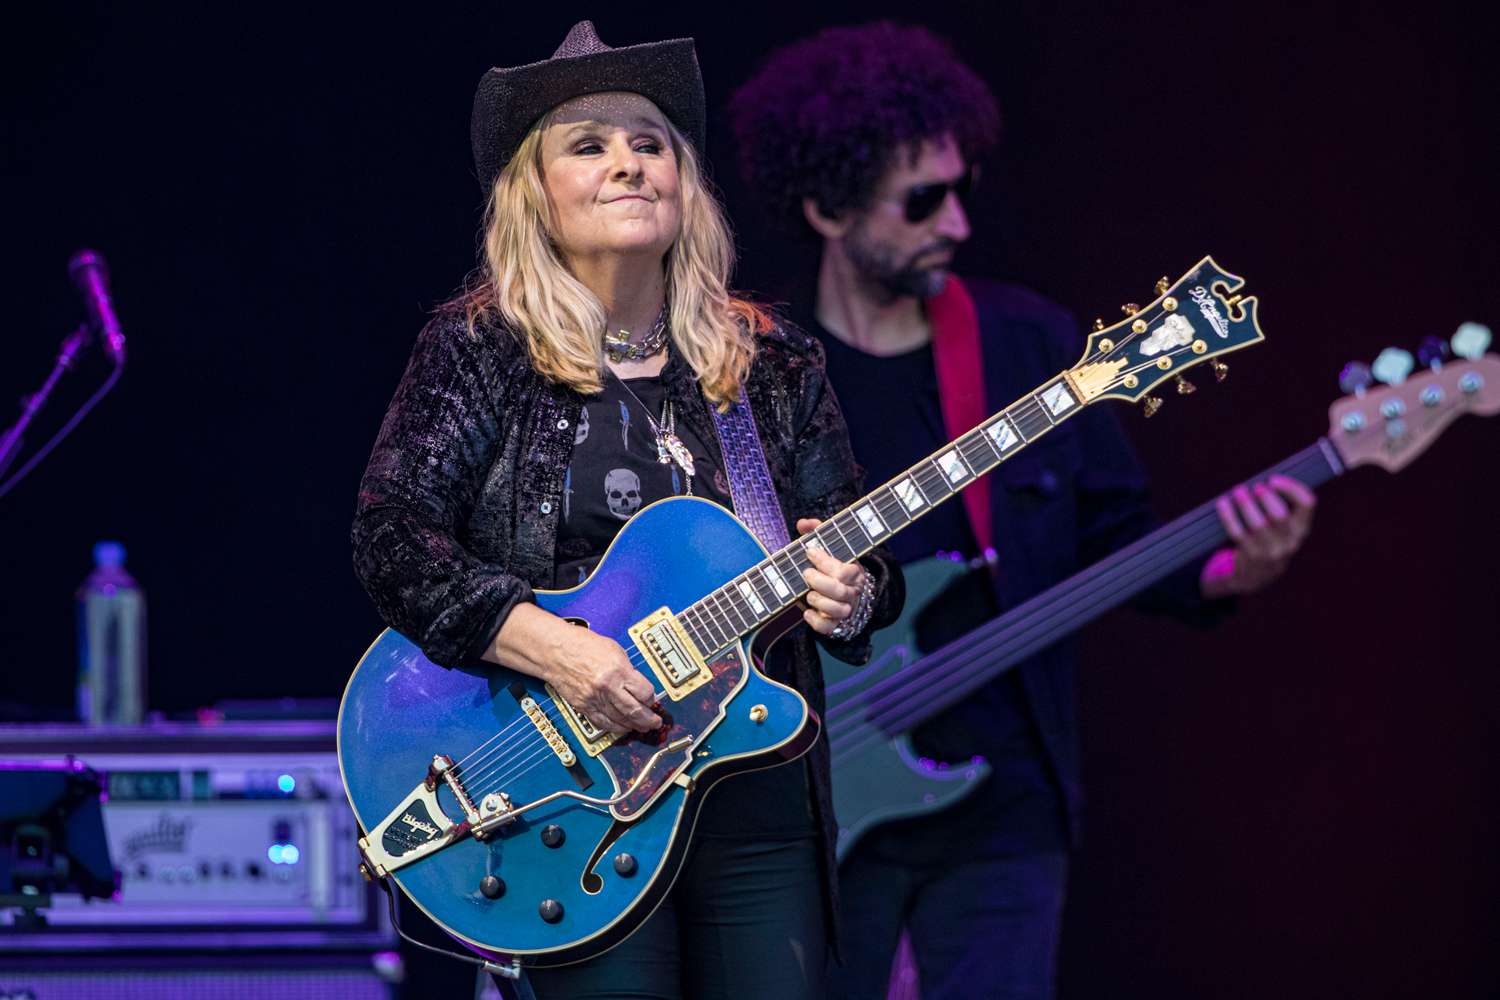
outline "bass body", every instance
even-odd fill
[[[795,759],[815,741],[819,722],[799,693],[760,674],[742,639],[705,657],[713,676],[677,701],[662,695],[663,730],[619,740],[601,739],[538,679],[499,666],[448,670],[433,664],[404,636],[386,629],[360,660],[344,694],[338,721],[338,755],[348,796],[366,837],[361,843],[368,875],[393,878],[416,904],[451,935],[481,953],[517,958],[532,966],[562,965],[585,959],[618,943],[655,909],[680,868],[700,802],[711,785],[727,775]],[[671,498],[646,507],[625,525],[588,581],[569,591],[535,593],[539,607],[634,648],[629,629],[662,607],[686,608],[767,555],[759,543],[731,513],[701,498]],[[634,652],[631,659],[661,692],[664,683]],[[776,627],[763,626],[750,644],[758,651]]]

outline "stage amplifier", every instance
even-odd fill
[[[108,776],[104,819],[113,862],[122,877],[117,900],[84,902],[76,897],[58,896],[44,914],[48,925],[37,929],[10,928],[0,935],[0,951],[262,948],[377,949],[394,945],[380,891],[358,876],[355,821],[341,789],[332,722],[282,721],[99,727],[67,726],[0,726],[0,760],[56,760],[71,756]]]

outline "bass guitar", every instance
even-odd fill
[[[1159,283],[1157,299],[1114,326],[1093,332],[1078,363],[780,550],[770,554],[731,512],[699,498],[670,498],[644,508],[624,526],[589,579],[572,590],[535,593],[539,607],[618,641],[656,690],[663,726],[651,734],[607,732],[537,678],[492,665],[446,670],[431,664],[408,639],[389,629],[379,636],[356,667],[342,699],[337,726],[338,756],[346,791],[364,834],[357,842],[368,878],[389,879],[452,936],[482,954],[525,966],[556,966],[589,958],[622,941],[656,908],[676,878],[703,798],[711,784],[736,772],[779,764],[807,752],[821,725],[800,694],[759,672],[765,649],[800,621],[808,548],[819,547],[846,562],[869,550],[1087,406],[1104,399],[1136,401],[1183,370],[1261,341],[1254,297],[1241,294],[1244,282],[1206,257],[1173,284]]]
[[[838,857],[845,858],[859,838],[881,823],[939,812],[963,798],[990,773],[982,758],[954,764],[921,758],[913,749],[908,733],[1013,667],[1227,541],[1212,500],[924,657],[916,652],[914,619],[931,600],[970,568],[966,563],[931,557],[906,566],[907,602],[901,618],[872,637],[876,652],[869,665],[855,669],[822,653],[823,669],[829,684],[825,720],[832,753],[833,799],[839,823]],[[1348,394],[1331,405],[1328,435],[1255,477],[1254,481],[1282,473],[1315,488],[1359,465],[1375,465],[1394,473],[1415,459],[1456,418],[1467,413],[1488,415],[1500,410],[1500,356],[1483,354],[1490,337],[1484,327],[1465,323],[1452,338],[1453,352],[1464,360],[1443,365],[1445,345],[1431,337],[1420,352],[1425,369],[1409,378],[1414,363],[1407,351],[1387,350],[1375,361],[1373,376],[1389,384],[1373,390],[1372,368],[1356,363],[1347,366],[1339,382]]]

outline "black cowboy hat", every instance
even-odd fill
[[[645,96],[658,106],[701,154],[705,144],[706,122],[704,88],[691,37],[613,48],[601,42],[591,20],[576,23],[550,59],[512,68],[491,68],[481,79],[476,92],[471,119],[471,141],[478,179],[487,192],[534,123],[555,106],[584,94],[623,90]]]

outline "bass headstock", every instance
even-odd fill
[[[1080,399],[1086,402],[1104,398],[1145,401],[1149,417],[1161,403],[1150,391],[1171,379],[1181,394],[1193,392],[1193,384],[1182,377],[1184,372],[1201,363],[1212,363],[1216,379],[1222,380],[1229,371],[1221,356],[1264,340],[1257,318],[1258,299],[1242,294],[1244,279],[1221,269],[1209,255],[1173,283],[1164,278],[1156,284],[1156,298],[1144,306],[1122,305],[1126,318],[1110,326],[1097,319],[1083,355],[1066,376]]]
[[[1392,473],[1406,466],[1425,450],[1455,418],[1469,412],[1488,416],[1500,411],[1500,356],[1483,353],[1491,338],[1487,327],[1467,322],[1453,335],[1452,351],[1464,360],[1445,362],[1441,342],[1429,337],[1421,353],[1425,367],[1415,370],[1410,353],[1388,348],[1369,366],[1351,362],[1340,376],[1341,387],[1350,394],[1331,404],[1328,436],[1347,468],[1373,463]],[[1387,384],[1371,389],[1375,379]]]

